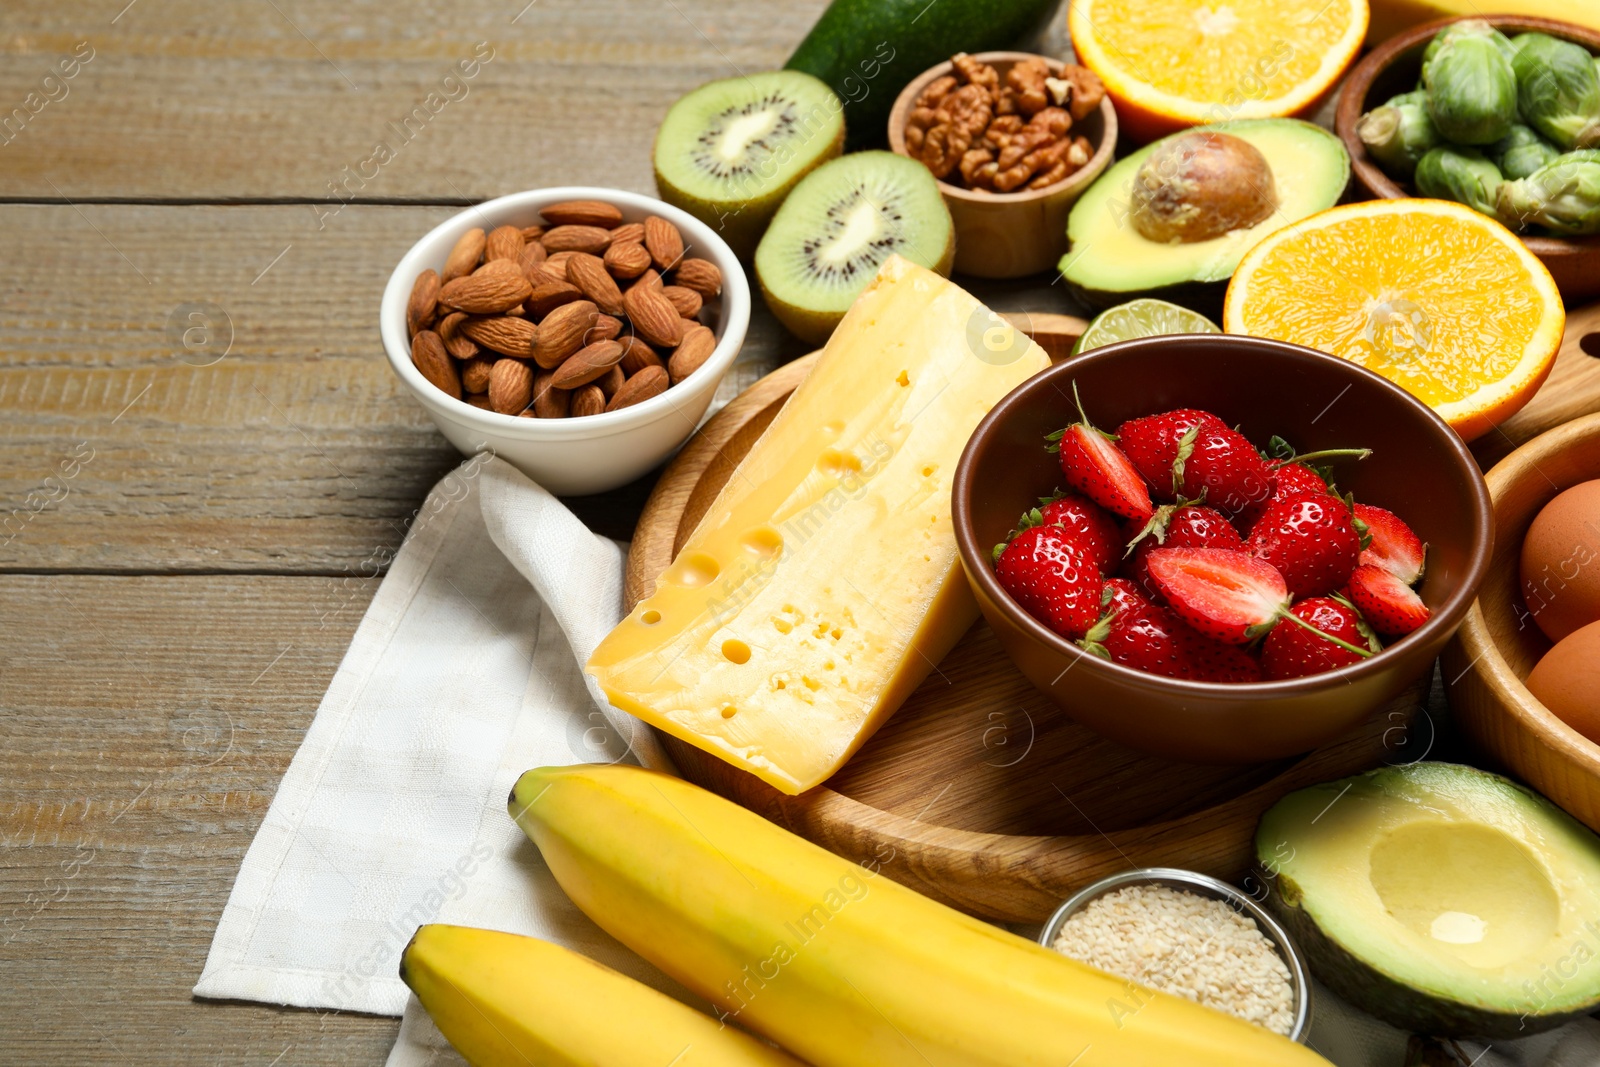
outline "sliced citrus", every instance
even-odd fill
[[[1496,222],[1464,206],[1439,200],[1396,199],[1357,203],[1331,209],[1269,235],[1245,254],[1229,285],[1224,306],[1224,332],[1281,339],[1339,355],[1391,379],[1434,408],[1467,441],[1489,431],[1525,405],[1546,378],[1562,339],[1566,314],[1550,273],[1517,237]]]
[[[1079,60],[1101,77],[1117,109],[1120,124],[1137,140],[1147,140],[1188,126],[1231,119],[1286,116],[1308,113],[1331,89],[1359,50],[1369,21],[1368,0],[1217,0],[1211,4],[1186,0],[1070,0],[1068,28]]]
[[[1220,333],[1219,327],[1201,314],[1168,302],[1151,298],[1140,298],[1107,309],[1092,320],[1072,348],[1072,354],[1126,340],[1151,336],[1196,333]]]

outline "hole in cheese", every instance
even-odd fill
[[[749,530],[741,539],[741,545],[747,551],[760,558],[770,558],[779,554],[783,547],[783,540],[779,532],[768,525]]]
[[[641,621],[647,625],[654,625],[660,622],[662,616],[659,611],[651,609],[642,613],[640,617]]]
[[[858,473],[862,470],[862,463],[858,457],[848,452],[837,449],[830,448],[822,450],[817,462],[817,467],[824,472],[838,477]]]
[[[731,638],[724,641],[721,647],[722,654],[728,660],[736,664],[743,664],[748,662],[751,657],[751,649],[744,641],[735,638]]]
[[[720,566],[714,558],[704,553],[690,553],[677,560],[663,575],[663,580],[669,583],[689,587],[698,587],[708,585],[716,580],[720,572]]]

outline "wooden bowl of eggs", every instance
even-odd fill
[[[1530,441],[1507,456],[1485,476],[1494,506],[1495,545],[1489,571],[1478,592],[1478,599],[1441,659],[1451,709],[1468,737],[1510,770],[1591,828],[1600,831],[1600,413],[1571,421]]]

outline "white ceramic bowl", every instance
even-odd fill
[[[747,333],[751,297],[743,268],[726,244],[706,225],[681,210],[648,196],[596,187],[562,187],[512,194],[461,211],[422,237],[398,263],[384,291],[380,311],[381,336],[391,367],[430,415],[444,436],[465,455],[488,451],[506,459],[551,492],[562,496],[604,492],[632,481],[662,463],[692,434],[704,415],[721,380],[734,361]],[[654,214],[677,225],[690,255],[710,260],[721,270],[724,291],[714,305],[718,344],[704,364],[683,382],[646,401],[618,411],[558,420],[510,416],[472,407],[437,390],[413,367],[405,324],[405,309],[417,275],[429,267],[439,271],[460,235],[473,227],[538,224],[541,207],[573,199],[601,200],[616,205],[629,223]]]

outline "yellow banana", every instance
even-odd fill
[[[731,802],[679,779],[624,765],[584,765],[531,770],[520,778],[510,797],[510,812],[538,847],[564,890],[598,925],[717,1006],[722,1020],[742,1024],[819,1067],[1296,1067],[1327,1066],[1323,1058],[1283,1037],[1181,999],[1143,989],[948,908],[889,880],[895,864],[914,861],[891,853],[863,866],[832,855]]]
[[[1376,44],[1414,25],[1443,18],[1480,17],[1485,13],[1544,17],[1574,23],[1600,31],[1600,0],[1497,0],[1493,3],[1484,4],[1468,0],[1372,0],[1367,44]]]
[[[798,1061],[651,988],[562,947],[530,937],[450,925],[422,925],[402,955],[401,974],[445,1036],[473,1067],[770,1067],[804,1067]]]

